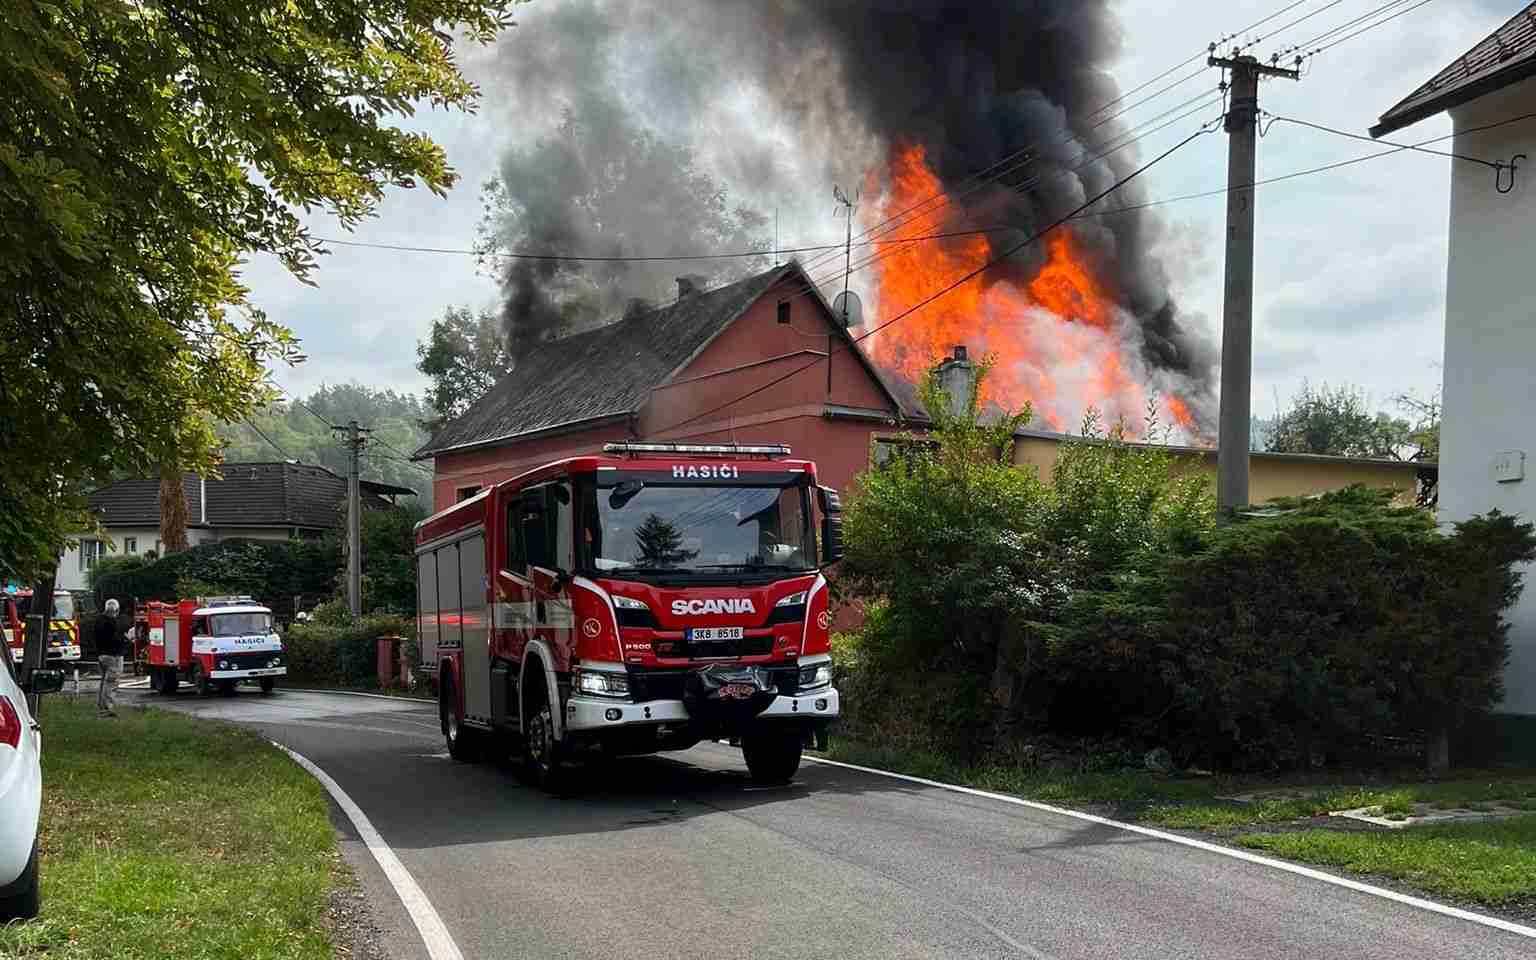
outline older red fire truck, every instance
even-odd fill
[[[135,653],[143,642],[153,690],[166,695],[175,694],[182,679],[190,683],[205,697],[214,691],[233,695],[238,682],[256,682],[264,695],[273,692],[277,678],[288,673],[281,643],[270,609],[245,596],[208,598],[167,603],[152,601],[140,607],[135,616]]]
[[[420,642],[424,668],[437,671],[441,728],[453,758],[470,761],[522,752],[531,778],[548,787],[569,760],[588,748],[627,754],[686,749],[707,738],[740,742],[750,772],[758,781],[785,782],[798,770],[803,746],[821,736],[840,708],[830,659],[828,589],[820,568],[842,557],[841,518],[837,492],[817,485],[814,463],[789,459],[788,447],[624,443],[606,445],[604,455],[559,460],[492,487],[421,522],[416,529]],[[814,519],[821,516],[819,556]]]

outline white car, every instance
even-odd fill
[[[27,706],[26,699],[10,657],[0,657],[5,663],[0,669],[0,809],[6,812],[0,819],[0,923],[35,917],[40,907],[38,829],[41,795],[40,759],[41,737]],[[63,672],[54,670],[32,672],[31,688],[40,693],[57,691],[63,685]]]

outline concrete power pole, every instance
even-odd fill
[[[367,436],[372,430],[361,427],[354,418],[347,425],[332,428],[343,435],[343,440],[349,448],[348,495],[348,545],[347,588],[349,609],[354,619],[361,616],[361,550],[360,453],[367,442]]]
[[[1251,55],[1228,58],[1210,57],[1208,63],[1231,71],[1231,102],[1224,122],[1229,139],[1227,227],[1219,419],[1217,500],[1221,516],[1248,505],[1251,401],[1254,199],[1256,161],[1259,76],[1264,75],[1299,79],[1299,72],[1261,63]]]

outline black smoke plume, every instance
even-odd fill
[[[856,185],[904,146],[920,145],[954,201],[932,226],[1015,227],[988,239],[998,250],[1011,246],[1135,170],[1144,159],[1134,147],[1094,159],[1126,130],[1104,107],[1120,95],[1106,68],[1119,50],[1121,31],[1107,0],[671,0],[667,3],[540,0],[504,44],[512,96],[558,108],[557,135],[508,156],[501,180],[516,216],[500,220],[503,240],[536,247],[661,251],[677,248],[739,248],[768,234],[762,214],[724,203],[726,184],[760,209],[824,207],[831,181]],[[1149,209],[1074,222],[1075,245],[1128,317],[1148,386],[1180,394],[1203,423],[1212,421],[1215,352],[1199,327],[1181,318],[1157,252],[1163,224]],[[508,316],[514,332],[526,325],[536,336],[584,310],[615,316],[627,297],[665,295],[660,280],[678,272],[671,268],[600,271],[520,267],[508,275]],[[1033,247],[988,272],[983,281],[1028,282],[1043,260]],[[1003,160],[1028,155],[1031,159],[977,190],[972,177]],[[1135,182],[1099,205],[1105,210],[1135,205],[1146,198]],[[638,144],[659,155],[658,162],[631,163]]]

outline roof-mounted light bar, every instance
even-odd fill
[[[654,454],[700,456],[740,457],[751,456],[786,457],[792,453],[790,447],[782,444],[744,445],[730,444],[726,445],[628,442],[605,443],[603,449],[605,453],[631,455]]]

